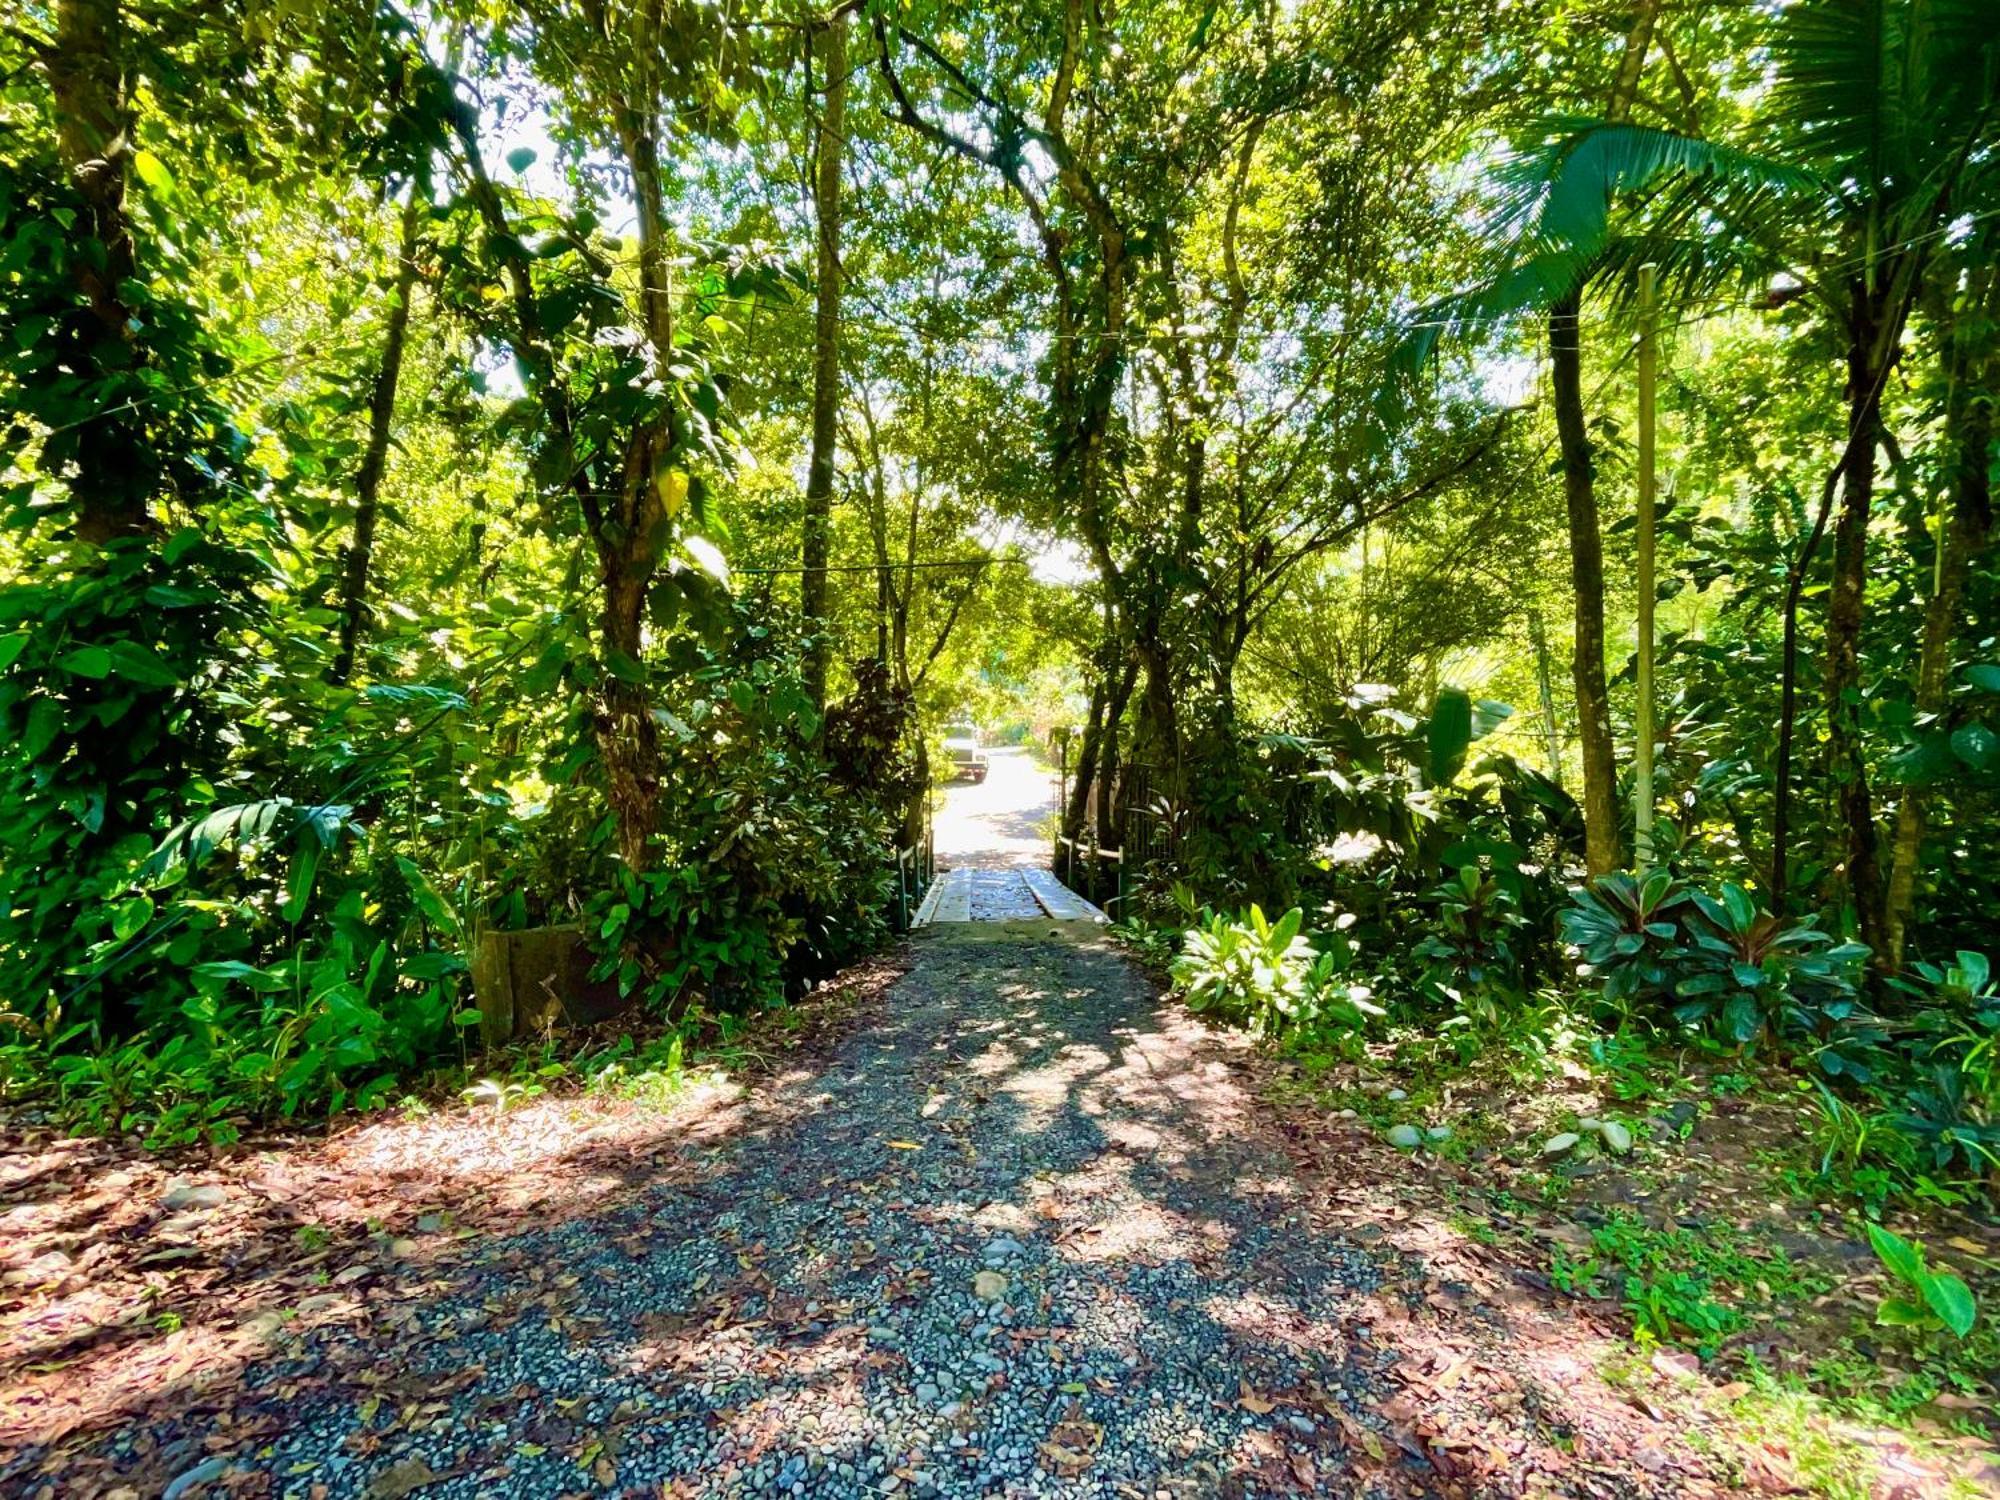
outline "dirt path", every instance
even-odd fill
[[[708,1100],[653,1137],[605,1134],[595,1155],[527,1160],[496,1179],[575,1195],[535,1227],[499,1235],[435,1211],[372,1272],[321,1274],[320,1309],[267,1311],[257,1351],[136,1390],[113,1430],[0,1454],[0,1493],[61,1495],[170,1493],[323,1496],[788,1495],[1049,1496],[1689,1494],[1706,1488],[1656,1424],[1596,1382],[1587,1336],[1540,1297],[1454,1256],[1434,1223],[1371,1223],[1352,1179],[1299,1176],[1283,1126],[1255,1096],[1257,1061],[1241,1042],[1196,1025],[1087,925],[1040,922],[938,928],[918,939],[910,971],[844,1020],[817,1056],[782,1067],[739,1098]],[[455,1167],[436,1150],[407,1168],[438,1195]],[[345,1295],[352,1315],[322,1318]]]

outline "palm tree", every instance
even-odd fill
[[[1868,527],[1884,433],[1882,395],[1939,252],[1968,201],[1991,195],[2000,108],[2000,50],[1990,0],[1796,0],[1773,21],[1774,79],[1758,113],[1760,134],[1782,143],[1782,154],[1751,153],[1670,131],[1611,121],[1553,120],[1503,171],[1509,197],[1503,271],[1488,284],[1433,310],[1428,320],[1448,329],[1531,307],[1553,307],[1579,281],[1628,295],[1639,264],[1656,263],[1664,285],[1684,298],[1702,297],[1735,279],[1769,287],[1777,277],[1810,302],[1844,349],[1846,435],[1794,577],[1803,577],[1829,518],[1833,519],[1833,574],[1826,619],[1825,696],[1830,764],[1844,830],[1846,887],[1863,937],[1882,954],[1887,920],[1874,811],[1860,730],[1860,636],[1864,613]],[[1790,857],[1790,708],[1780,728],[1771,882],[1782,896]]]

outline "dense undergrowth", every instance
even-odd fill
[[[1196,855],[1163,856],[1116,930],[1195,1010],[1260,1034],[1289,1068],[1288,1102],[1368,1125],[1394,1146],[1456,1164],[1465,1175],[1461,1228],[1487,1243],[1506,1238],[1562,1292],[1604,1307],[1645,1350],[1684,1348],[1726,1370],[1739,1423],[1847,1420],[1983,1432],[2000,1363],[1990,1229],[2000,1198],[1999,990],[1986,955],[1968,948],[1884,978],[1838,912],[1779,918],[1748,887],[1723,823],[1692,798],[1650,872],[1585,878],[1574,804],[1548,780],[1500,755],[1460,768],[1471,737],[1440,742],[1432,722],[1362,713],[1337,738],[1272,737],[1245,749],[1260,795],[1287,817],[1255,828],[1258,885],[1205,872],[1226,904],[1203,903]],[[1788,1255],[1779,1232],[1794,1221],[1833,1245],[1863,1241],[1868,1259]],[[1682,1143],[1720,1133],[1750,1142],[1724,1165]],[[1858,1491],[1837,1443],[1825,1459],[1827,1493]],[[1589,1196],[1599,1181],[1622,1182],[1646,1210]],[[1554,1245],[1522,1230],[1540,1218],[1565,1226]],[[1740,1198],[1765,1205],[1744,1219]]]

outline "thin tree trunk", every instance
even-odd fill
[[[1939,530],[1933,588],[1927,604],[1913,700],[1918,724],[1937,721],[1946,707],[1954,645],[1961,626],[1964,590],[1973,561],[1985,551],[1993,521],[1990,468],[1994,443],[1994,361],[1987,318],[1940,313],[1940,325],[1949,329],[1944,436],[1949,467],[1945,506]],[[1921,849],[1927,831],[1930,788],[1913,782],[1904,787],[1897,812],[1884,913],[1882,968],[1892,974],[1901,969],[1915,897]],[[1988,270],[1986,298],[1990,298],[1997,279]],[[1985,298],[1978,298],[1972,306],[1983,315]]]
[[[1581,749],[1587,872],[1594,878],[1621,867],[1623,859],[1617,819],[1615,769],[1604,661],[1605,640],[1602,536],[1594,480],[1594,460],[1583,407],[1578,319],[1579,298],[1562,298],[1549,310],[1548,333],[1554,403],[1567,506],[1575,622],[1572,671]]]
[[[816,705],[824,706],[830,642],[827,635],[829,549],[840,374],[838,356],[840,301],[840,200],[846,83],[846,20],[844,12],[813,33],[813,47],[823,71],[822,113],[816,136],[814,201],[817,224],[817,280],[812,437],[802,536],[801,616],[808,638],[804,686]]]
[[[1623,865],[1623,855],[1617,820],[1615,763],[1604,662],[1603,552],[1592,446],[1588,437],[1581,378],[1580,293],[1559,299],[1549,310],[1548,327],[1552,385],[1568,515],[1575,614],[1573,673],[1582,761],[1587,872],[1593,879]],[[1641,0],[1633,17],[1607,103],[1606,118],[1615,122],[1627,119],[1643,72],[1661,0]]]
[[[1804,587],[1825,533],[1842,470],[1838,465],[1827,475],[1812,523],[1788,571],[1782,618],[1780,709],[1774,772],[1773,835],[1770,883],[1774,907],[1780,906],[1789,890],[1791,786],[1797,707],[1798,618]]]
[[[1535,659],[1538,687],[1551,780],[1560,788],[1563,784],[1562,746],[1553,690],[1550,654],[1546,631],[1539,605],[1529,610],[1530,637]]]
[[[1880,405],[1884,373],[1878,298],[1872,291],[1856,289],[1848,365],[1848,442],[1842,465],[1841,506],[1835,523],[1832,578],[1828,601],[1825,677],[1829,770],[1844,836],[1845,884],[1856,914],[1860,938],[1880,955],[1884,950],[1883,890],[1877,837],[1860,720],[1860,641],[1866,585],[1867,535],[1881,434]]]
[[[72,238],[72,274],[92,313],[85,346],[90,365],[97,371],[128,371],[143,358],[133,333],[137,322],[121,297],[121,286],[136,274],[136,253],[125,206],[126,167],[132,147],[123,57],[125,30],[118,0],[58,0],[55,45],[44,56],[55,107],[59,157],[84,201],[87,217]],[[152,465],[139,447],[136,426],[100,417],[87,426],[76,446],[77,537],[96,546],[154,530],[148,506]]]
[[[1086,721],[1072,761],[1073,776],[1063,816],[1062,833],[1071,840],[1079,837],[1088,811],[1102,735],[1104,715],[1110,685],[1107,676],[1100,676],[1092,684]]]
[[[1096,773],[1095,812],[1093,820],[1100,844],[1115,848],[1117,841],[1115,800],[1118,794],[1121,757],[1120,724],[1137,681],[1139,665],[1136,653],[1128,653],[1123,662],[1114,672],[1106,702]]]
[[[379,365],[370,398],[368,442],[356,478],[357,503],[352,540],[345,556],[340,603],[342,619],[339,643],[328,675],[332,682],[345,685],[350,679],[361,635],[367,623],[369,583],[379,514],[380,488],[386,465],[415,284],[417,242],[422,210],[421,185],[414,183],[402,217],[398,265]]]
[[[1135,739],[1139,749],[1146,755],[1157,776],[1178,794],[1182,755],[1177,704],[1174,693],[1171,651],[1157,624],[1146,624],[1133,645],[1143,676],[1140,729]]]

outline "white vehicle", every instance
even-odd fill
[[[945,745],[949,761],[949,779],[984,783],[990,764],[982,751],[977,727],[969,723],[947,725]]]

